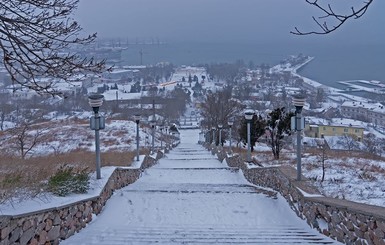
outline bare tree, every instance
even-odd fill
[[[237,114],[241,108],[240,103],[232,98],[232,90],[227,87],[222,90],[214,93],[210,92],[207,95],[205,100],[202,104],[202,110],[201,112],[204,119],[202,123],[204,127],[209,128],[213,127],[217,127],[220,123],[227,126],[227,121],[232,117]]]
[[[338,143],[342,145],[345,149],[349,151],[358,150],[360,149],[360,147],[358,143],[354,138],[353,135],[344,134],[344,135],[339,138]]]
[[[76,75],[80,73],[90,72],[97,73],[105,69],[105,60],[97,62],[90,58],[81,57],[69,49],[75,48],[79,45],[86,45],[92,43],[96,37],[96,33],[85,37],[78,36],[82,29],[78,23],[71,17],[78,4],[79,0],[27,0],[23,1],[17,0],[2,0],[0,3],[0,48],[3,61],[5,67],[11,77],[12,81],[22,87],[28,88],[40,93],[59,94],[54,87],[54,79],[62,79],[68,82]],[[38,81],[40,77],[52,78],[52,80],[42,83]]]
[[[325,162],[327,159],[327,152],[329,148],[327,143],[325,139],[320,139],[320,141],[317,141],[318,148],[320,149],[320,153],[318,157],[320,162],[321,162],[322,170],[321,183],[323,182],[325,178],[325,174],[326,170]]]
[[[36,130],[32,130],[30,124],[25,122],[23,124],[16,128],[12,129],[13,139],[14,144],[17,149],[19,152],[22,159],[25,159],[26,155],[31,152],[33,148],[37,145],[39,139],[42,134],[41,130],[37,129]]]
[[[364,137],[363,142],[364,146],[364,150],[370,154],[380,156],[381,154],[381,150],[383,147],[383,143],[382,145],[381,139],[376,138],[376,137],[373,133],[369,133]]]
[[[364,15],[367,11],[369,7],[373,2],[375,0],[362,0],[362,4],[358,8],[351,5],[349,12],[345,13],[336,12],[332,5],[330,3],[326,3],[325,4],[326,0],[322,5],[319,0],[304,0],[309,4],[319,9],[322,15],[317,17],[313,16],[312,19],[320,29],[317,31],[312,31],[306,32],[300,31],[296,26],[294,31],[291,31],[291,33],[296,35],[323,34],[327,34],[332,32],[336,30],[342,26],[346,22],[351,19],[358,19]],[[333,2],[332,0],[328,2]]]

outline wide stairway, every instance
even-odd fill
[[[108,202],[102,213],[89,225],[79,233],[62,242],[61,244],[211,244],[336,244],[337,242],[323,236],[308,226],[306,222],[297,217],[282,197],[273,191],[254,186],[245,180],[242,173],[221,163],[212,155],[197,143],[198,139],[198,130],[183,130],[181,134],[181,144],[173,150],[155,166],[145,171],[137,182],[116,192]]]

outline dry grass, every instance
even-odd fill
[[[59,122],[44,122],[32,125],[30,130],[40,130],[42,133],[39,138],[39,143],[46,149],[50,142],[61,142],[60,146],[70,145],[78,149],[73,151],[64,153],[59,153],[61,149],[55,144],[50,149],[51,155],[45,156],[36,156],[23,160],[19,158],[10,140],[11,132],[5,131],[0,132],[2,147],[0,147],[0,202],[5,198],[15,196],[20,196],[20,193],[27,192],[30,196],[40,192],[45,188],[47,181],[62,165],[69,165],[75,168],[84,169],[90,172],[95,172],[95,155],[94,151],[87,151],[93,146],[94,136],[88,127],[88,120],[76,119],[70,119]],[[127,145],[131,145],[132,138],[126,139],[123,137],[127,134],[126,130],[115,130],[111,131],[106,131],[107,135],[113,137],[107,138],[103,141],[103,146],[111,148],[106,152],[101,152],[101,162],[102,166],[129,166],[133,161],[136,152],[122,151],[121,144]],[[84,139],[75,145],[74,139]],[[115,145],[117,149],[111,150]],[[144,150],[141,154],[145,154]]]
[[[357,158],[369,160],[376,160],[385,161],[385,158],[366,152],[358,151],[352,151],[332,150],[327,150],[326,153],[327,158],[339,158],[343,159],[352,158]],[[307,149],[303,152],[312,155],[320,155],[322,150],[321,149],[313,148],[305,148]]]
[[[33,196],[39,193],[45,189],[45,185],[50,176],[54,174],[60,166],[67,164],[80,169],[87,169],[87,171],[91,172],[95,171],[95,152],[81,151],[80,150],[62,154],[52,155],[41,157],[36,157],[23,160],[19,158],[6,156],[0,156],[0,202],[7,200],[17,195],[20,196],[21,192],[29,196]],[[132,163],[135,156],[135,152],[106,152],[101,154],[101,162],[102,166],[130,166]],[[144,154],[145,152],[140,153]]]

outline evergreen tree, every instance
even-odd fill
[[[251,122],[250,129],[250,137],[251,151],[255,150],[254,149],[255,144],[261,136],[265,133],[266,127],[266,120],[261,117],[263,116],[259,115],[254,115]],[[239,130],[239,134],[242,141],[246,144],[247,142],[247,120],[243,117],[242,116],[242,121]]]
[[[141,91],[141,89],[140,82],[138,81],[136,82],[135,83],[135,84],[131,86],[130,94],[131,93],[137,93]]]
[[[194,75],[193,80],[193,81],[198,82],[199,80],[197,75]]]
[[[191,84],[193,80],[192,81],[192,77],[190,73],[188,79],[189,87],[191,87]]]
[[[283,140],[285,136],[289,136],[291,133],[291,117],[294,116],[294,113],[285,111],[285,107],[281,107],[276,109],[269,113],[267,121],[267,129],[270,135],[270,141],[269,141],[275,159],[279,159],[281,149],[282,149],[284,142]]]

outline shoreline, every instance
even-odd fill
[[[302,63],[295,66],[290,69],[293,76],[303,79],[304,83],[305,83],[313,89],[317,89],[319,88],[324,89],[327,95],[327,97],[335,102],[339,102],[342,103],[347,100],[353,101],[364,102],[369,102],[369,99],[360,96],[343,93],[347,90],[338,89],[321,83],[307,77],[303,76],[298,73],[300,69],[301,69],[313,60],[316,58],[314,57],[308,56],[308,59]],[[366,81],[364,80],[351,80],[354,81]]]

